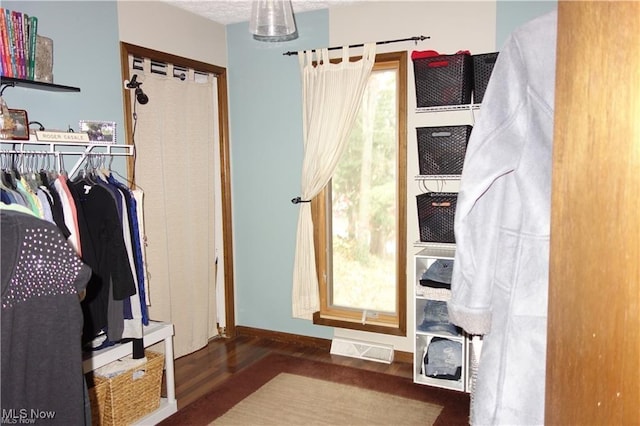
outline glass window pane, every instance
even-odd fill
[[[339,164],[331,183],[332,205],[331,243],[333,258],[331,305],[336,306],[396,313],[397,283],[396,264],[397,192],[397,71],[393,69],[372,72],[357,119],[351,134],[348,147]]]

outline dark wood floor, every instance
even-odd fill
[[[349,366],[404,377],[411,378],[413,369],[410,363],[399,361],[388,364],[362,360],[329,354],[329,346],[315,345],[308,345],[301,343],[282,341],[277,341],[263,337],[240,335],[233,338],[221,338],[213,340],[204,348],[196,352],[175,360],[175,373],[176,395],[178,402],[178,409],[182,408],[198,399],[235,374],[271,353],[281,353],[329,363]]]

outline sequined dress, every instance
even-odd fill
[[[83,424],[85,417],[84,408],[81,339],[83,320],[79,297],[79,293],[84,290],[91,274],[91,269],[83,263],[55,225],[28,214],[7,210],[0,210],[1,256],[0,260],[2,300],[1,323],[1,350],[2,354],[1,375],[1,403],[4,423],[35,420],[35,424],[50,424],[73,425]]]

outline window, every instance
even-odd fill
[[[314,315],[314,323],[398,335],[406,335],[406,82],[406,52],[378,54],[346,151],[330,183],[312,202],[318,275],[320,286],[320,311]]]

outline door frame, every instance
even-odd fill
[[[236,333],[235,319],[233,249],[231,187],[229,133],[227,73],[226,68],[191,59],[178,56],[120,41],[121,73],[124,81],[130,79],[128,60],[129,55],[141,57],[164,63],[168,63],[216,75],[218,99],[217,98],[218,114],[220,167],[222,214],[223,252],[225,302],[225,319],[226,323],[224,329],[220,330],[220,334],[226,337],[234,337]],[[131,100],[131,90],[126,90],[123,85],[123,98],[125,117],[125,130],[128,140],[133,141],[133,130]],[[133,172],[134,162],[130,158],[127,167],[128,176],[134,176]]]

